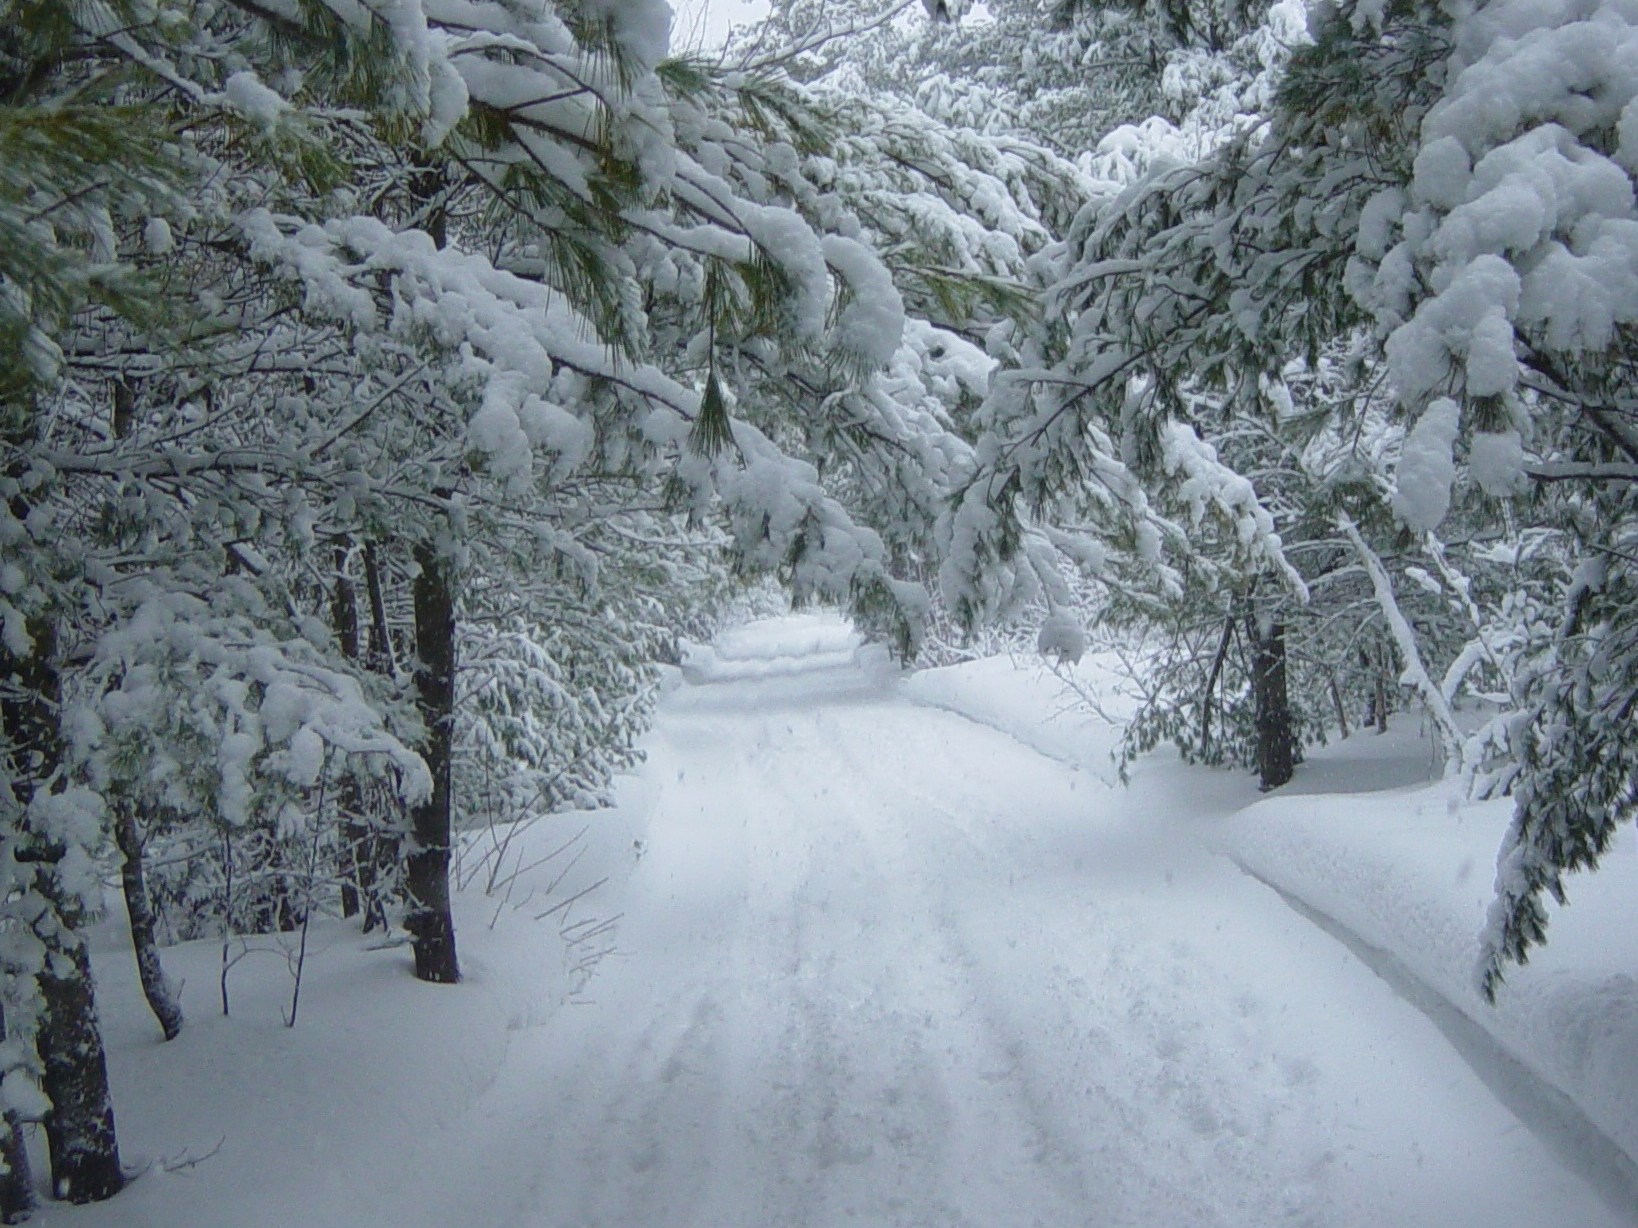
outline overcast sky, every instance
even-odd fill
[[[689,50],[697,46],[710,47],[720,45],[732,25],[747,23],[765,15],[768,9],[767,0],[670,0],[675,13],[672,36],[673,52]]]

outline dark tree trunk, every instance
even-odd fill
[[[39,1039],[43,1069],[42,1087],[54,1106],[44,1121],[55,1197],[78,1204],[104,1200],[118,1193],[125,1182],[118,1152],[114,1119],[88,953],[77,930],[78,916],[74,928],[48,945],[48,967],[39,980],[45,1011]],[[73,911],[59,902],[59,915]]]
[[[384,929],[387,923],[386,906],[380,884],[396,860],[396,842],[384,833],[380,819],[395,802],[388,799],[383,806],[381,797],[360,797],[359,824],[360,835],[352,850],[358,888],[364,913],[364,932],[369,933],[379,925]],[[365,646],[365,664],[368,669],[384,676],[392,676],[395,668],[386,608],[382,570],[375,542],[366,541],[361,551],[369,611],[368,633]]]
[[[276,867],[273,880],[275,896],[272,911],[271,924],[277,932],[286,934],[295,933],[301,926],[305,918],[305,909],[298,905],[293,898],[291,880],[296,871],[281,865]]]
[[[349,775],[344,775],[338,790],[338,810],[340,815],[342,842],[340,863],[342,914],[348,918],[358,915],[361,903],[360,865],[365,853],[365,841],[368,833],[362,822],[362,798],[358,782]],[[331,601],[333,629],[342,655],[350,661],[357,661],[360,655],[360,627],[356,587],[348,571],[348,550],[344,542],[334,548],[335,585]]]
[[[54,833],[25,827],[19,860],[34,863],[36,886],[48,907],[33,923],[33,932],[43,946],[44,961],[38,981],[44,1008],[35,1040],[42,1064],[42,1089],[53,1105],[44,1124],[56,1197],[80,1204],[110,1198],[125,1185],[115,1134],[115,1124],[88,954],[82,936],[82,904],[62,881],[59,866],[66,850]],[[9,681],[8,696],[0,705],[0,720],[13,749],[13,793],[26,809],[39,791],[61,787],[64,750],[60,727],[61,682],[57,668],[55,624],[44,617],[29,619],[27,630],[33,644],[27,656],[17,657],[0,648],[0,675]]]
[[[122,859],[122,885],[129,919],[132,945],[143,993],[167,1041],[175,1039],[182,1030],[184,1019],[180,1005],[163,970],[158,947],[155,923],[144,879],[143,846],[135,811],[130,805],[121,802],[112,809],[116,845]]]
[[[377,548],[373,542],[366,542],[362,550],[370,615],[366,665],[371,671],[390,676],[394,671],[392,647],[387,621],[382,573]]]
[[[111,419],[112,434],[117,438],[124,438],[128,436],[133,426],[136,406],[136,391],[125,375],[115,376],[113,384],[113,403]]]
[[[1230,614],[1225,620],[1220,639],[1205,685],[1201,703],[1201,721],[1199,745],[1199,755],[1202,762],[1211,763],[1216,761],[1212,758],[1212,746],[1211,725],[1213,696],[1232,641],[1235,618]]]
[[[390,883],[397,841],[382,831],[385,818],[399,802],[393,794],[377,786],[357,790],[357,803],[360,808],[347,827],[351,844],[351,855],[363,921],[363,932],[368,934],[378,927],[387,928],[387,901],[383,883]]]
[[[1350,736],[1350,731],[1346,707],[1333,669],[1328,672],[1328,687],[1339,728],[1340,737],[1345,740]]]
[[[8,1111],[0,1125],[0,1186],[0,1222],[7,1224],[20,1223],[29,1216],[35,1205],[32,1175],[21,1123],[14,1112]],[[0,1041],[7,1039],[3,1011],[0,1011]]]
[[[1283,625],[1271,619],[1265,620],[1254,614],[1247,618],[1248,639],[1251,645],[1251,667],[1257,759],[1261,790],[1268,791],[1287,783],[1293,775],[1295,762],[1295,743],[1287,684],[1286,652]]]
[[[348,551],[345,544],[337,544],[334,551],[335,585],[331,602],[333,627],[341,653],[350,661],[358,660],[360,653],[360,628],[356,586],[348,571]]]
[[[1379,664],[1375,677],[1376,726],[1378,734],[1385,735],[1388,731],[1391,699],[1388,679],[1391,665],[1388,648],[1384,645],[1379,648]]]
[[[451,857],[451,780],[455,670],[455,618],[454,579],[450,564],[431,543],[420,543],[414,551],[418,572],[412,587],[418,663],[415,678],[417,705],[427,733],[420,750],[433,779],[431,795],[411,809],[411,847],[406,862],[407,928],[412,936],[417,978],[430,982],[453,983],[460,980],[448,886]]]

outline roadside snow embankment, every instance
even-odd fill
[[[1065,681],[1040,664],[1002,656],[913,673],[906,681],[906,693],[916,703],[946,711],[1000,732],[1052,759],[1090,772],[1111,785],[1116,780],[1112,753],[1119,741],[1120,730],[1079,702]],[[1129,703],[1114,684],[1114,661],[1099,656],[1084,658],[1069,674],[1077,687],[1084,687],[1108,713],[1121,714]]]
[[[533,822],[470,832],[463,843],[455,905],[464,982],[432,987],[414,980],[403,935],[360,934],[357,921],[317,920],[307,938],[297,1018],[290,1020],[301,934],[258,935],[228,941],[207,938],[166,948],[166,972],[181,986],[187,1024],[179,1038],[164,1044],[139,991],[122,909],[93,933],[93,957],[124,1160],[141,1177],[115,1200],[82,1207],[50,1202],[31,1222],[59,1228],[357,1228],[429,1222],[399,1212],[448,1171],[448,1138],[482,1130],[483,1106],[530,1038],[580,1001],[614,919],[606,907],[637,860],[651,797],[642,781],[627,779],[617,809],[558,814]],[[479,1205],[466,1208],[474,1224],[504,1224]],[[231,1015],[223,1016],[220,986],[225,978]]]
[[[725,632],[710,644],[683,642],[680,680],[695,685],[748,682],[755,683],[830,672],[852,674],[856,669],[875,679],[894,672],[884,648],[863,643],[850,624],[836,612],[825,610],[779,620],[754,623]]]
[[[1284,791],[1248,803],[1242,774],[1200,771],[1187,796],[1195,811],[1170,816],[1346,945],[1437,1022],[1473,1065],[1488,1062],[1493,1091],[1550,1099],[1562,1092],[1566,1106],[1538,1105],[1533,1117],[1550,1131],[1584,1136],[1560,1140],[1583,1152],[1613,1143],[1591,1161],[1608,1184],[1638,1188],[1638,962],[1638,840],[1627,830],[1598,873],[1571,879],[1574,908],[1556,910],[1548,945],[1511,973],[1494,1007],[1481,999],[1473,982],[1478,938],[1491,897],[1495,858],[1511,813],[1510,801],[1471,802],[1450,782],[1428,783],[1430,753],[1408,720],[1384,738],[1368,732],[1314,751]],[[1063,682],[1037,663],[995,658],[916,674],[906,684],[912,699],[998,729],[1050,756],[1110,779],[1118,731],[1068,698]],[[1073,674],[1077,687],[1118,715],[1122,701],[1113,661],[1087,657]],[[1158,782],[1154,770],[1138,764],[1136,791]],[[1523,1069],[1512,1075],[1495,1067],[1512,1063]],[[1493,1053],[1475,1054],[1472,1036]],[[1467,1042],[1455,1033],[1473,1028]]]
[[[1477,941],[1491,896],[1495,856],[1511,814],[1510,801],[1469,802],[1452,783],[1375,793],[1270,797],[1235,815],[1220,837],[1220,848],[1249,872],[1398,962],[1405,971],[1493,1038],[1501,1047],[1570,1098],[1631,1160],[1638,1158],[1638,1003],[1638,939],[1633,922],[1638,892],[1638,862],[1630,832],[1597,873],[1571,879],[1575,907],[1557,910],[1548,945],[1510,974],[1493,1007],[1481,1000],[1474,983]]]

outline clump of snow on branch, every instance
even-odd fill
[[[1638,323],[1638,224],[1631,173],[1638,165],[1638,8],[1629,0],[1585,4],[1561,0],[1502,0],[1459,18],[1448,89],[1426,118],[1408,197],[1386,196],[1361,224],[1360,254],[1375,265],[1369,277],[1350,279],[1360,300],[1392,328],[1387,354],[1401,397],[1413,405],[1456,379],[1471,396],[1509,394],[1519,382],[1516,333],[1527,334],[1532,345],[1569,353],[1597,352],[1610,344],[1615,327]],[[1413,278],[1432,290],[1405,319]],[[1397,226],[1400,238],[1389,247],[1381,241],[1385,225]]]
[[[154,594],[103,635],[96,649],[95,670],[111,682],[86,717],[92,733],[85,748],[97,778],[139,772],[135,785],[181,814],[214,813],[226,824],[244,826],[274,780],[299,790],[317,785],[330,750],[392,766],[405,801],[423,799],[432,787],[425,763],[386,729],[380,713],[355,678],[326,664],[322,653],[302,639],[281,640],[243,618],[217,616],[198,598],[175,592]],[[189,752],[207,747],[209,769],[202,776]]]
[[[1392,506],[1399,519],[1415,531],[1432,531],[1443,521],[1450,508],[1452,487],[1456,474],[1452,451],[1458,432],[1460,412],[1456,402],[1442,397],[1429,406],[1405,437],[1398,469]]]
[[[858,241],[837,235],[827,235],[821,243],[826,261],[839,273],[849,290],[849,300],[840,314],[835,330],[837,343],[846,351],[872,367],[887,366],[899,348],[905,328],[904,305],[891,277],[873,252]]]
[[[1291,591],[1305,598],[1308,588],[1298,572],[1286,561],[1283,543],[1270,512],[1261,503],[1251,482],[1220,461],[1216,449],[1199,438],[1191,426],[1173,420],[1164,425],[1161,435],[1164,472],[1182,479],[1178,491],[1197,527],[1212,510],[1232,523],[1239,548],[1259,565],[1278,573]]]
[[[1086,652],[1087,640],[1086,632],[1079,619],[1071,610],[1059,609],[1049,613],[1040,626],[1037,638],[1037,650],[1041,655],[1052,657],[1062,663],[1077,663]]]

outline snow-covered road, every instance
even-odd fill
[[[1212,800],[1190,774],[1152,772],[1120,791],[960,716],[918,705],[833,622],[817,617],[752,625],[695,657],[666,703],[645,773],[656,790],[641,857],[622,891],[618,954],[604,963],[586,998],[515,1032],[500,1079],[424,1147],[425,1164],[403,1182],[403,1224],[546,1228],[825,1228],[849,1224],[995,1228],[1276,1226],[1594,1227],[1632,1222],[1555,1159],[1552,1144],[1501,1104],[1433,1024],[1334,938],[1200,841]]]

